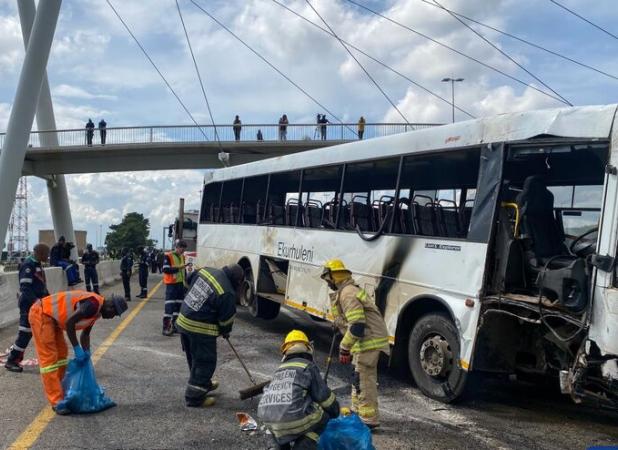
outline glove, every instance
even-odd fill
[[[228,332],[224,333],[221,334],[221,335],[224,339],[228,340],[230,336],[230,333]]]
[[[340,348],[339,353],[339,360],[341,364],[346,365],[351,363],[352,359],[352,357],[349,350],[342,348]]]
[[[73,347],[75,358],[78,362],[86,362],[89,357],[88,355],[79,344],[78,346]]]

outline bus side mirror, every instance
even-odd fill
[[[594,253],[591,257],[591,264],[598,269],[605,272],[610,272],[614,269],[615,265],[615,258],[608,255],[602,256]]]

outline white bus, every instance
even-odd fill
[[[449,402],[461,395],[470,371],[478,370],[509,374],[547,374],[555,377],[561,388],[576,401],[589,400],[610,406],[618,404],[618,283],[614,272],[618,225],[618,122],[614,125],[617,105],[546,110],[502,115],[299,153],[214,171],[205,181],[198,234],[198,264],[217,266],[237,262],[245,268],[248,278],[242,303],[258,318],[273,319],[282,305],[304,311],[318,318],[331,319],[327,286],[319,277],[319,267],[330,258],[342,258],[362,287],[372,294],[385,318],[394,350],[392,361],[405,361],[418,387],[429,397]]]

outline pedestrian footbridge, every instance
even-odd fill
[[[63,174],[130,171],[219,168],[223,165],[220,153],[227,153],[226,164],[235,165],[272,157],[358,140],[357,123],[323,124],[288,124],[283,137],[279,124],[243,124],[240,133],[240,139],[236,141],[232,125],[155,126],[129,127],[107,127],[103,145],[100,130],[95,128],[91,147],[87,143],[86,129],[74,129],[31,132],[22,174],[44,177],[54,174]],[[363,139],[369,139],[440,125],[428,123],[405,124],[399,123],[366,123]],[[53,137],[57,138],[59,146],[50,147],[47,143],[54,142]],[[4,144],[5,135],[0,133],[0,150]],[[258,129],[261,133],[262,140],[257,139]]]

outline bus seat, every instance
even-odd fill
[[[396,218],[399,224],[400,233],[405,234],[413,234],[412,218],[409,199],[405,197],[399,199],[399,202],[397,207]]]
[[[569,255],[564,244],[564,234],[555,216],[554,209],[554,197],[547,187],[542,177],[534,175],[525,179],[522,192],[516,197],[521,217],[521,227],[528,268],[531,275],[536,278],[535,283],[542,293],[551,299],[557,299],[563,306],[576,311],[581,311],[587,303],[587,281],[586,268],[584,259]]]
[[[233,223],[232,220],[231,206],[229,205],[222,207],[223,223]]]
[[[461,226],[459,220],[459,215],[456,203],[450,200],[441,199],[436,206],[437,215],[440,231],[440,235],[453,238],[461,237]],[[451,206],[444,206],[449,205]]]
[[[303,221],[302,206],[298,204],[298,199],[291,198],[287,202],[285,208],[285,224],[289,226],[304,226]],[[296,223],[297,217],[298,215],[298,223]]]
[[[412,206],[414,211],[414,217],[417,234],[427,236],[439,236],[437,226],[434,205],[433,201],[430,197],[422,195],[415,195],[413,198],[413,202]],[[422,205],[416,200],[419,199],[430,200],[423,205]]]
[[[240,223],[240,208],[232,203],[230,206],[231,223]]]
[[[306,203],[304,208],[305,222],[305,226],[312,228],[319,228],[322,224],[323,210],[323,206],[321,202],[316,200],[309,199]]]
[[[354,229],[358,225],[362,231],[374,231],[373,226],[373,208],[367,201],[365,202],[357,201],[363,199],[367,200],[367,197],[359,196],[354,196],[350,204],[350,224]]]
[[[244,202],[241,211],[241,223],[253,224],[257,224],[257,209],[256,205]]]
[[[285,209],[283,206],[275,204],[271,202],[267,208],[267,223],[273,225],[285,225]]]

